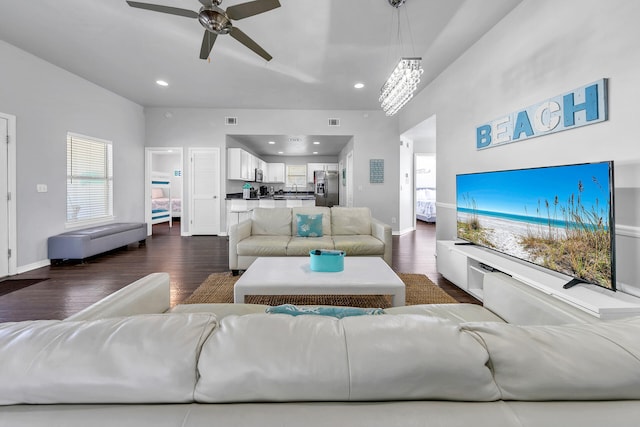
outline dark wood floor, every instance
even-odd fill
[[[46,279],[40,283],[0,296],[0,322],[43,319],[62,319],[82,309],[128,284],[152,272],[169,272],[171,277],[171,302],[172,306],[185,300],[211,273],[228,271],[228,242],[226,237],[210,236],[181,237],[179,223],[170,229],[167,224],[154,225],[153,237],[148,238],[145,246],[130,245],[126,248],[91,258],[82,263],[65,263],[61,265],[44,267],[11,277],[9,279]],[[416,231],[400,236],[394,236],[393,268],[396,272],[424,274],[441,287],[460,302],[480,303],[472,297],[452,284],[437,273],[435,254],[435,225],[419,222]]]

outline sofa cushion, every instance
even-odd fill
[[[462,332],[457,324],[443,319],[417,315],[387,315],[368,317],[352,317],[341,319],[344,328],[347,347],[350,381],[350,400],[360,401],[381,400],[444,400],[467,401],[490,401],[499,399],[500,394],[489,369],[486,365],[489,357],[485,348]]]
[[[257,313],[264,313],[269,306],[268,305],[235,303],[203,303],[199,304],[178,304],[169,310],[170,313],[213,313],[218,321],[229,315],[241,315]]]
[[[501,391],[504,400],[601,400],[640,399],[640,318],[633,321],[602,322],[597,324],[588,324],[519,326],[503,323],[463,324],[464,329],[478,338],[488,349],[495,379]]]
[[[286,256],[309,256],[309,251],[316,249],[334,249],[334,240],[329,236],[322,237],[292,237],[289,241],[286,250]]]
[[[299,234],[297,232],[298,228],[297,215],[315,215],[322,214],[322,236],[329,236],[332,234],[331,225],[331,209],[327,207],[317,206],[304,206],[302,207],[295,207],[291,208],[292,218],[292,226],[291,235],[296,236]]]
[[[221,320],[218,330],[208,339],[203,347],[198,364],[200,376],[195,391],[195,397],[198,402],[296,401],[309,400],[314,401],[347,400],[349,395],[349,383],[346,362],[347,357],[342,328],[335,317],[307,316],[293,317],[286,315],[251,314],[243,316],[228,316]]]
[[[365,207],[331,207],[332,235],[371,235],[371,214],[369,208]]]
[[[348,317],[341,319],[322,316],[291,316],[279,314],[251,314],[243,316],[228,316],[221,320],[220,326],[203,345],[198,367],[200,375],[194,397],[200,402],[305,401],[357,401],[439,399],[478,401],[492,401],[500,396],[487,365],[488,354],[485,348],[470,336],[462,333],[456,324],[440,319],[413,315]]]
[[[443,318],[457,323],[476,322],[496,322],[505,323],[502,319],[481,305],[466,303],[448,304],[428,304],[401,306],[386,308],[384,313],[391,314],[415,314]]]
[[[291,236],[291,227],[292,217],[290,208],[255,208],[252,212],[252,229],[251,234],[255,236],[264,235],[270,235]]]
[[[337,250],[342,250],[346,252],[347,256],[351,254],[357,254],[357,256],[378,255],[384,255],[384,243],[371,235],[333,235],[334,247]]]
[[[237,243],[236,251],[239,256],[254,256],[258,257],[267,256],[287,256],[287,247],[290,237],[282,235],[253,235]]]
[[[196,361],[201,345],[217,324],[215,316],[208,314],[154,314],[89,321],[31,321],[0,324],[0,404],[119,403],[144,403],[191,402],[196,381]]]

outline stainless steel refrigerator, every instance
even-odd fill
[[[316,206],[324,206],[331,207],[335,205],[339,205],[339,173],[336,171],[314,171],[314,189],[316,201]]]

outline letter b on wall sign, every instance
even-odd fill
[[[492,139],[491,138],[491,125],[484,125],[477,128],[477,149],[488,147],[491,143]]]

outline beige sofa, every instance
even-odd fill
[[[640,318],[609,322],[524,326],[504,323],[495,313],[477,305],[459,304],[399,307],[387,310],[385,315],[338,318],[322,316],[297,316],[264,313],[264,307],[245,304],[207,304],[169,308],[169,274],[157,273],[137,281],[64,321],[48,320],[0,324],[0,426],[110,426],[197,427],[214,425],[271,426],[387,426],[391,425],[450,426],[560,426],[567,427],[636,426],[640,415],[639,344]],[[501,299],[509,300],[512,289],[506,286]],[[503,308],[497,299],[493,307]]]
[[[392,242],[391,227],[372,217],[368,207],[347,207],[295,207],[293,208],[257,208],[252,211],[251,218],[230,227],[229,234],[229,268],[236,274],[241,270],[246,270],[257,257],[294,256],[308,256],[311,249],[334,249],[346,251],[347,256],[381,256],[390,266],[392,263]],[[297,235],[299,215],[316,215],[322,213],[322,237],[301,237]]]

